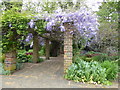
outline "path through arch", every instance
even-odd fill
[[[9,76],[2,76],[2,88],[102,88],[103,86],[99,85],[86,84],[79,82],[80,83],[76,83],[72,81],[67,80],[63,78],[64,72],[63,65],[64,67],[64,63],[63,54],[62,56],[54,57],[50,57],[50,60],[47,60],[41,63],[35,63],[37,64],[33,63],[25,63],[24,68],[18,71],[17,71],[11,75]],[[104,86],[105,87],[117,88],[118,86],[118,84],[114,84],[111,86]]]

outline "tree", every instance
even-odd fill
[[[119,7],[118,2],[103,2],[101,6],[100,5],[100,9],[97,13],[99,20],[100,25],[98,33],[97,37],[98,36],[97,40],[98,38],[98,41],[97,41],[100,47],[99,49],[101,49],[101,51],[103,51],[102,49],[106,48],[107,47],[111,47],[109,46],[116,47],[117,49],[118,45],[118,35],[119,37],[118,32],[118,28],[117,30],[118,26],[118,5]]]
[[[40,47],[39,42],[39,35],[44,33],[45,31],[45,25],[46,23],[44,19],[39,19],[41,20],[35,20],[37,21],[31,20],[29,23],[29,25],[31,29],[28,31],[32,33],[33,37],[33,62],[36,63],[38,62],[39,56],[39,45]]]

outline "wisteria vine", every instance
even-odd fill
[[[74,26],[76,29],[69,33],[75,34],[74,33],[76,30],[79,31],[79,34],[84,37],[85,37],[87,41],[88,39],[92,38],[95,38],[98,28],[99,23],[97,21],[97,16],[89,10],[86,9],[88,8],[79,8],[81,9],[75,12],[65,13],[66,12],[61,12],[55,11],[57,12],[50,16],[49,18],[49,16],[44,18],[47,22],[46,28],[45,29],[49,31],[51,31],[55,28],[52,27],[57,26],[58,26],[58,29],[59,27],[62,33],[63,31],[64,33],[65,29],[63,25],[63,23],[68,22],[74,22]],[[31,28],[36,27],[34,26],[35,24],[33,20],[32,20],[27,24],[29,24]]]

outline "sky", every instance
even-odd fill
[[[89,8],[90,7],[93,11],[98,11],[100,9],[98,9],[101,4],[99,3],[104,1],[102,0],[86,0],[85,2]],[[29,1],[36,2],[40,0],[25,0],[25,2]],[[75,1],[77,0],[72,0]],[[55,0],[51,0],[53,1]],[[64,0],[60,0],[62,1]],[[49,1],[50,0],[48,0],[48,1]]]
[[[103,0],[86,0],[86,3],[88,7],[92,8],[93,11],[98,11],[100,9],[98,9],[101,4],[102,1],[103,3]]]
[[[102,2],[103,0],[86,0],[85,2],[86,2],[87,6],[89,7],[92,8],[93,11],[98,11],[99,10],[98,7],[99,7],[100,3],[97,2]],[[32,1],[32,2],[36,2],[40,0],[22,0],[26,2],[26,1]],[[0,0],[0,3],[2,0]],[[76,1],[76,0],[73,0],[73,1]],[[17,1],[17,0],[16,0]],[[18,0],[19,1],[19,0]]]

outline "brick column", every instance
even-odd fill
[[[5,61],[4,64],[5,62],[4,68],[5,70],[14,71],[16,68],[16,51],[11,51],[13,52],[6,53],[5,57]]]
[[[73,35],[69,33],[74,29],[70,28],[73,27],[72,24],[73,23],[64,23],[64,26],[66,30],[64,33],[64,74],[66,70],[72,63],[72,59],[73,57],[72,50],[73,52],[72,43],[73,45],[72,40]]]

